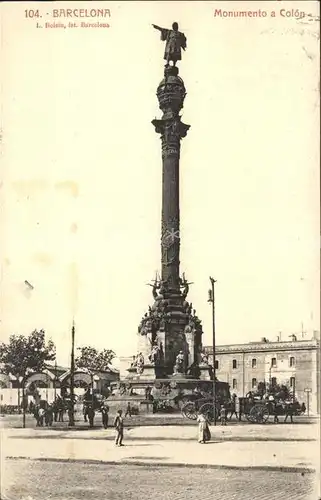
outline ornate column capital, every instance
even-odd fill
[[[163,158],[169,156],[179,156],[180,148],[180,140],[186,136],[190,126],[185,124],[180,121],[180,117],[176,117],[169,119],[153,120],[152,123],[155,127],[155,131],[161,135],[162,143],[162,154]]]

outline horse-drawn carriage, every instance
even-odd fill
[[[278,416],[285,416],[285,420],[289,416],[291,420],[294,415],[299,415],[305,411],[297,401],[290,397],[282,398],[277,395],[271,399],[263,399],[263,396],[254,396],[251,392],[245,397],[238,398],[234,394],[231,399],[229,392],[224,386],[225,384],[217,382],[217,394],[215,408],[214,407],[212,394],[206,393],[198,393],[191,395],[184,402],[181,407],[181,411],[184,417],[193,420],[197,419],[198,412],[205,414],[209,421],[214,421],[214,416],[216,420],[220,417],[221,405],[225,406],[226,418],[230,413],[230,419],[234,413],[238,418],[240,422],[243,417],[252,424],[264,424],[268,422],[270,416],[274,417],[274,422],[278,422]],[[222,384],[219,389],[219,384]]]
[[[214,407],[213,398],[207,397],[203,397],[199,399],[190,400],[183,405],[181,411],[183,416],[191,420],[196,420],[199,412],[200,412],[207,416],[209,421],[214,421]],[[217,420],[220,410],[220,403],[216,401],[215,408],[215,416]]]
[[[271,405],[269,405],[269,402],[264,400],[246,397],[238,397],[238,413],[240,421],[243,415],[249,422],[254,423],[266,423],[269,418],[271,409]]]
[[[291,420],[293,415],[299,415],[303,412],[301,405],[295,400],[284,400],[276,398],[272,400],[266,399],[260,399],[252,397],[240,397],[238,400],[238,410],[239,420],[241,420],[243,415],[250,423],[263,424],[268,421],[270,416],[274,416],[274,421],[277,422],[279,416],[290,416]]]
[[[209,421],[213,421],[219,417],[221,405],[226,404],[230,401],[230,396],[229,385],[226,383],[216,381],[216,391],[215,406],[214,404],[212,392],[208,389],[207,391],[196,391],[185,398],[181,405],[181,412],[184,417],[195,421],[199,412],[200,412],[207,416]]]

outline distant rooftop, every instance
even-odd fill
[[[244,351],[277,350],[298,349],[305,347],[315,347],[318,343],[320,339],[320,332],[314,331],[312,335],[307,336],[301,335],[301,336],[293,334],[288,336],[284,341],[281,336],[278,336],[276,340],[271,341],[265,337],[263,337],[259,340],[251,341],[247,343],[221,344],[216,345],[216,352],[233,351]],[[210,345],[203,347],[208,353],[212,352],[212,346]]]

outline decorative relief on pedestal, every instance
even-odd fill
[[[119,395],[120,396],[131,396],[136,395],[131,384],[129,383],[117,383],[113,391],[113,395],[115,396]]]

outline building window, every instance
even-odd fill
[[[252,368],[256,368],[256,366],[257,362],[255,358],[253,358],[252,361]]]
[[[218,370],[219,368],[219,361],[217,360],[215,360],[215,369]]]
[[[275,357],[271,359],[271,367],[276,367],[276,358]]]
[[[290,367],[293,367],[295,364],[295,358],[294,357],[290,357]]]
[[[233,359],[232,364],[233,369],[236,369],[237,367],[237,360],[235,359]]]
[[[252,380],[252,388],[255,388],[257,385],[257,380],[258,379],[254,378]]]
[[[232,385],[233,389],[237,389],[237,380],[235,379],[232,380]]]
[[[295,377],[291,377],[290,380],[290,387],[293,388],[295,387]]]
[[[272,387],[275,387],[277,385],[277,381],[276,377],[272,377],[271,382]]]

